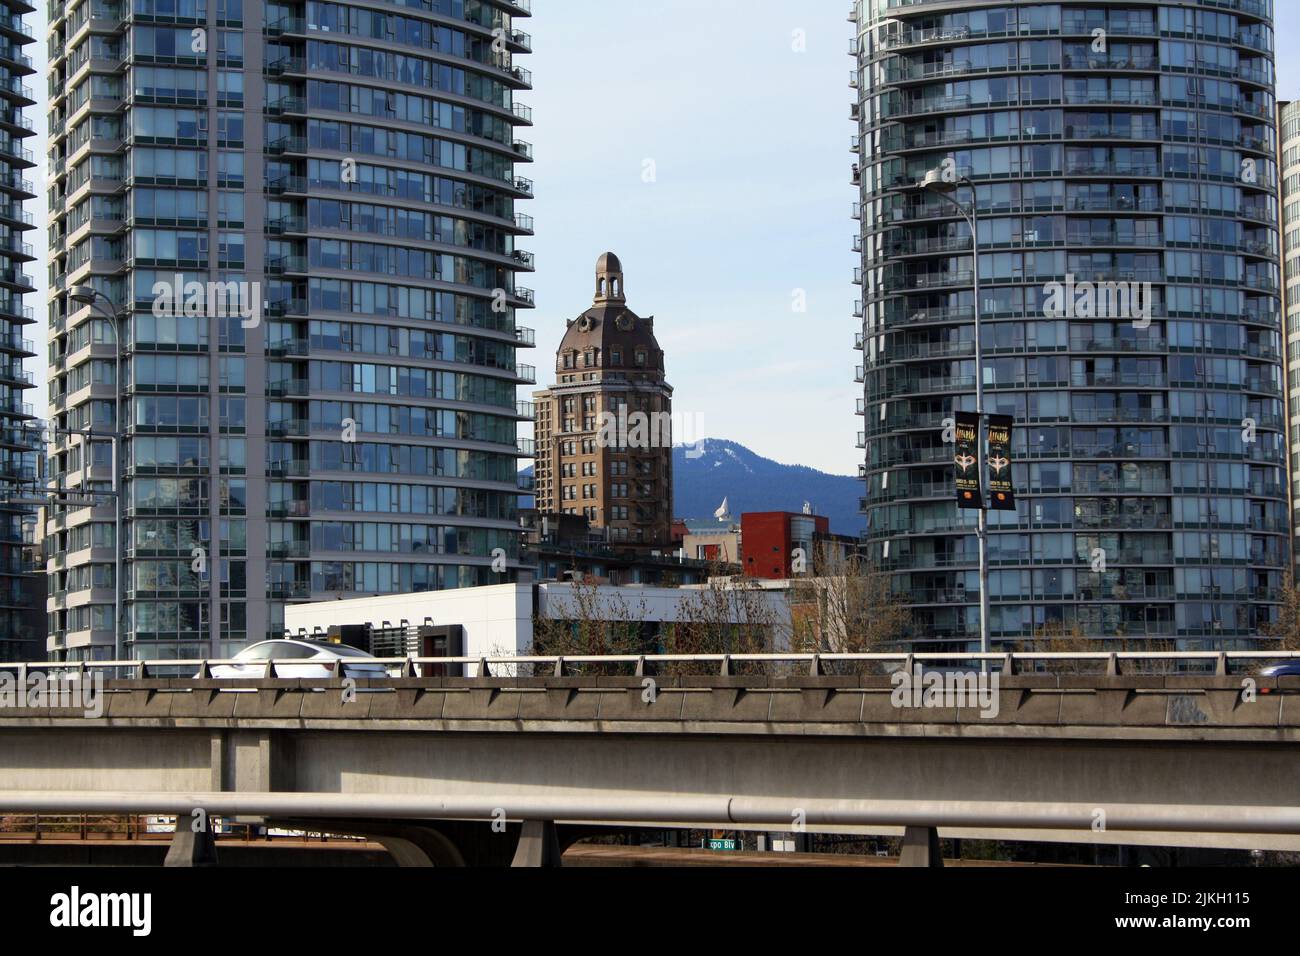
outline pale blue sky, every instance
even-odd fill
[[[1300,3],[1296,0],[1275,0],[1275,37],[1278,78],[1278,99],[1285,101],[1300,98],[1300,65],[1295,62],[1300,50]]]
[[[855,367],[851,238],[850,74],[848,0],[654,0],[538,0],[534,17],[519,26],[533,35],[535,52],[525,59],[537,88],[518,98],[534,107],[536,127],[518,133],[535,144],[537,161],[525,174],[537,182],[537,199],[521,206],[537,220],[537,236],[521,243],[539,254],[539,273],[520,280],[538,290],[538,309],[520,320],[538,330],[538,349],[526,361],[539,367],[539,386],[553,381],[554,354],[566,322],[591,305],[596,257],[608,248],[622,259],[630,308],[655,317],[678,413],[691,416],[704,436],[736,440],[771,458],[846,474],[856,472]],[[792,293],[806,290],[807,313],[793,311]],[[644,161],[654,160],[657,182],[643,183]],[[794,31],[804,30],[806,52],[794,53]]]

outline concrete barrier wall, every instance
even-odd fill
[[[565,797],[662,800],[694,796],[779,801],[795,819],[801,804],[822,801],[965,801],[1219,807],[1291,807],[1300,791],[1300,678],[1274,680],[1253,702],[1242,699],[1239,679],[1209,677],[1061,677],[1037,675],[1001,679],[996,717],[981,718],[978,706],[894,707],[890,678],[869,676],[765,678],[738,677],[609,677],[405,679],[360,684],[351,700],[340,682],[143,680],[110,682],[103,716],[88,719],[65,709],[0,709],[0,813],[6,791],[391,795],[499,800],[508,815],[512,799]],[[1080,841],[1124,842],[1123,834],[1079,833]],[[1178,836],[1195,846],[1207,836]]]
[[[156,679],[108,681],[102,716],[91,720],[72,708],[0,708],[0,727],[149,720],[220,727],[344,721],[379,731],[393,726],[437,724],[437,729],[456,729],[458,724],[574,722],[629,724],[653,732],[698,731],[698,724],[739,725],[744,732],[861,733],[865,728],[885,726],[891,734],[925,732],[947,726],[967,733],[1016,734],[1030,728],[1088,737],[1122,729],[1214,734],[1217,739],[1291,739],[1300,728],[1300,677],[1261,679],[1253,695],[1244,696],[1240,678],[1197,676],[1116,677],[1027,675],[1001,678],[994,696],[949,699],[940,706],[912,706],[924,699],[899,693],[888,676],[847,676],[764,678],[748,676],[477,678],[411,678],[355,682],[356,694],[349,694],[341,681]]]

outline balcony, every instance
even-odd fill
[[[269,598],[280,600],[305,600],[310,599],[312,592],[309,584],[303,583],[272,582],[267,584],[267,594]]]
[[[266,311],[268,315],[274,317],[297,316],[306,316],[308,312],[307,300],[298,298],[276,300],[266,304]]]
[[[304,558],[309,557],[310,551],[309,543],[304,541],[281,541],[277,542],[270,542],[267,547],[267,556],[273,559]]]
[[[309,461],[297,459],[282,459],[267,462],[266,473],[268,477],[291,477],[304,478],[308,476],[310,472]]]
[[[265,68],[266,74],[270,76],[279,76],[289,73],[302,73],[306,72],[305,59],[298,57],[285,57],[268,64]]]
[[[288,255],[275,258],[268,258],[265,263],[265,269],[268,275],[282,275],[288,273],[305,273],[307,269],[307,261],[305,256],[299,255]]]
[[[267,221],[266,228],[269,235],[283,235],[287,233],[300,233],[306,231],[306,220],[304,216],[290,215]]]
[[[302,33],[306,31],[306,22],[304,17],[288,15],[266,24],[263,31],[269,36],[277,36],[287,33]]]
[[[1167,347],[1167,341],[1161,336],[1138,336],[1130,338],[1101,337],[1084,340],[1078,337],[1072,338],[1070,347],[1072,351],[1115,352],[1165,352]]]
[[[307,193],[307,183],[305,177],[297,176],[282,176],[267,183],[266,190],[271,195],[282,195],[286,193]]]
[[[266,425],[266,436],[271,437],[306,437],[310,431],[308,419],[284,419],[282,420],[268,421]]]
[[[267,386],[267,395],[274,397],[306,397],[309,392],[309,381],[305,378],[281,378],[269,382]]]
[[[291,113],[306,113],[306,100],[302,97],[286,96],[267,104],[266,111],[268,115],[281,115]]]
[[[287,153],[305,153],[308,149],[306,137],[302,136],[286,136],[267,144],[266,148],[267,152],[273,155],[281,155]]]
[[[298,517],[304,518],[310,516],[310,501],[299,499],[290,500],[273,502],[268,505],[268,515],[275,518]]]

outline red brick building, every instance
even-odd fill
[[[814,561],[820,549],[832,544],[841,554],[847,554],[858,544],[855,538],[830,533],[829,518],[823,516],[784,512],[742,513],[741,520],[741,556],[744,573],[751,577],[780,580],[814,570]],[[807,565],[801,569],[793,567],[796,548],[801,550]]]

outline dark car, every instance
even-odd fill
[[[1294,660],[1268,666],[1260,670],[1259,676],[1273,677],[1284,676],[1300,676],[1300,660]]]
[[[1300,676],[1300,660],[1289,660],[1281,663],[1270,665],[1259,670],[1257,676],[1271,678],[1286,676]],[[1274,689],[1266,686],[1259,687],[1259,694],[1266,695],[1274,693]],[[1277,691],[1281,693],[1290,693],[1286,691]]]

